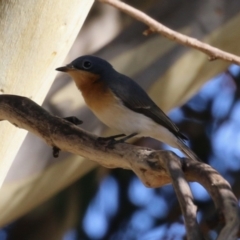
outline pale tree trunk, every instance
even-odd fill
[[[56,72],[54,69],[62,63],[78,33],[93,3],[93,0],[52,0],[48,1],[44,0],[17,0],[13,1],[7,0],[0,0],[0,54],[1,58],[0,71],[0,89],[1,93],[22,95],[28,97],[41,104],[45,97],[54,79]],[[1,145],[0,150],[0,187],[16,155],[27,132],[16,128],[5,121],[0,126]]]

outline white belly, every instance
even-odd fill
[[[109,127],[127,135],[133,133],[137,133],[141,136],[148,136],[157,139],[174,147],[176,147],[176,143],[177,139],[170,131],[163,127],[144,115],[133,111],[121,104],[115,104],[108,108],[103,111],[94,111],[94,114],[105,124]]]

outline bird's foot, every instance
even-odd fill
[[[64,119],[71,123],[75,125],[79,125],[83,123],[83,121],[82,121],[76,117],[75,116],[72,116],[63,118]],[[60,154],[61,149],[57,148],[59,147],[53,146],[52,148],[53,152],[52,153],[54,158],[60,157],[59,156],[59,152]]]
[[[97,140],[100,141],[105,141],[103,142],[111,140],[115,140],[115,138],[123,137],[127,135],[123,134],[117,134],[119,135],[115,135],[107,137],[98,137]]]
[[[127,140],[135,136],[136,135],[138,134],[136,133],[132,133],[134,134],[131,134],[127,136],[124,134],[115,135],[108,137],[100,137],[96,140],[100,143],[102,144],[106,144],[104,145],[109,148],[113,148],[115,144],[119,143],[123,143]],[[117,140],[115,139],[118,138],[121,137],[123,137]]]

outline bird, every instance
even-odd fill
[[[122,138],[124,141],[137,135],[147,137],[151,137],[180,150],[188,157],[195,161],[201,161],[198,157],[185,143],[187,139],[185,135],[182,134],[177,126],[172,121],[157,105],[142,88],[133,80],[127,76],[116,71],[108,61],[92,55],[85,55],[77,58],[65,66],[55,69],[58,71],[64,72],[70,75],[74,81],[77,87],[80,91],[84,99],[87,106],[89,107],[99,120],[109,127],[122,133],[123,134],[107,137],[107,139],[128,135],[126,137]]]

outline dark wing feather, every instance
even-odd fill
[[[161,109],[156,105],[142,88],[138,84],[128,77],[121,74],[116,74],[114,77],[114,81],[108,81],[108,85],[113,92],[118,98],[122,100],[123,104],[130,109],[136,112],[143,114],[148,117],[152,119],[152,120],[168,129],[171,132],[178,138],[182,140],[188,139],[179,131],[179,129]]]

